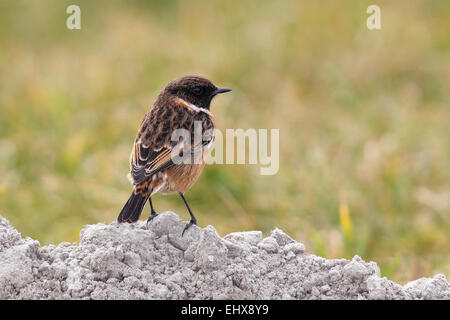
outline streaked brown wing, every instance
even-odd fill
[[[134,148],[131,164],[131,175],[133,179],[133,184],[136,185],[140,184],[148,178],[157,173],[174,165],[171,159],[171,148],[164,147],[158,150],[151,150],[150,146],[146,146],[146,145],[142,143],[136,142]]]
[[[172,160],[172,154],[174,150],[180,154],[188,154],[196,156],[202,152],[202,148],[211,142],[212,136],[201,141],[197,146],[193,143],[185,145],[181,142],[177,147],[167,145],[158,150],[151,150],[151,148],[139,142],[135,143],[131,164],[131,173],[133,180],[133,184],[136,185],[140,184],[148,178],[159,172],[175,165],[175,164]],[[188,150],[184,150],[187,145]]]

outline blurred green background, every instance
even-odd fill
[[[259,165],[209,165],[187,196],[201,227],[212,224],[222,236],[235,231],[259,229],[266,233],[277,226],[306,245],[307,251],[329,258],[350,258],[355,254],[379,264],[382,275],[401,283],[440,272],[450,276],[450,0],[368,1],[263,0],[241,1],[8,1],[0,0],[0,211],[22,234],[39,240],[42,245],[64,241],[77,242],[82,225],[114,221],[132,190],[127,178],[129,156],[138,126],[160,90],[172,79],[187,74],[198,74],[210,78],[218,85],[232,88],[233,92],[216,99],[212,106],[218,128],[280,128],[280,171],[274,176],[259,176]],[[179,196],[154,196],[157,211],[173,210],[187,221],[189,216]],[[371,31],[366,28],[366,9],[371,3],[381,6],[381,31]],[[81,30],[68,30],[66,9],[71,3],[81,6]],[[145,208],[142,219],[146,219],[150,211]]]

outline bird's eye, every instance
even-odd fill
[[[193,89],[193,93],[196,95],[201,95],[203,93],[203,89],[200,87],[196,87]]]

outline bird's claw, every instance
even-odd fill
[[[196,219],[192,219],[188,222],[190,223],[187,223],[183,230],[182,234],[182,238],[186,230],[190,228],[193,225],[197,225],[197,223]]]
[[[158,213],[157,212],[153,210],[151,213],[151,214],[147,220],[146,225],[147,230],[148,228],[149,221],[150,223],[154,218],[158,216]]]

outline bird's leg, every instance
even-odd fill
[[[152,221],[158,214],[154,209],[153,206],[151,197],[150,196],[149,201],[151,209],[151,214],[147,220],[147,229],[148,227],[148,223]]]
[[[184,193],[179,192],[179,193],[183,200],[188,210],[191,217],[191,219],[189,223],[187,224],[186,225],[182,233],[182,237],[183,236],[185,231],[191,226],[193,225],[197,225],[197,221],[188,204],[183,194]]]

